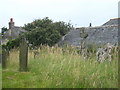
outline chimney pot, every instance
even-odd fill
[[[10,22],[13,22],[13,18],[10,18]]]
[[[9,30],[10,29],[14,28],[14,25],[13,18],[10,18],[9,26]]]

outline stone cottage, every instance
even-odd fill
[[[21,34],[25,32],[27,32],[21,27],[15,26],[15,21],[14,23],[13,18],[11,18],[9,24],[8,22],[9,26],[9,30],[4,33],[2,40],[2,44],[6,44],[9,40],[14,39],[15,39]]]

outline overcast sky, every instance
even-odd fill
[[[92,26],[97,26],[101,25],[107,21],[112,18],[117,18],[118,16],[118,1],[120,0],[0,0],[0,12],[1,10],[0,17],[0,28],[4,27],[2,26],[8,27],[8,23],[10,18],[13,18],[16,26],[25,26],[23,25],[31,22],[36,19],[47,17],[55,21],[62,21],[69,22],[70,19],[71,21],[71,22],[74,26],[78,27],[87,26],[85,27],[89,26],[89,23],[92,23]]]

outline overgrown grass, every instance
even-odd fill
[[[0,63],[0,89],[2,89],[2,65]]]
[[[0,44],[0,90],[2,87],[2,67],[1,63],[2,57],[1,58],[2,54],[2,46]],[[1,37],[0,36],[0,38],[1,38]]]
[[[118,64],[117,56],[113,58],[115,59],[110,63],[107,61],[103,63],[100,64],[95,61],[95,55],[94,55],[88,60],[84,60],[83,57],[82,57],[74,51],[74,48],[69,51],[66,49],[63,53],[61,48],[56,47],[52,48],[44,46],[43,45],[42,49],[37,50],[40,52],[38,56],[34,59],[34,54],[30,49],[29,52],[29,61],[28,65],[29,69],[29,72],[19,72],[19,51],[17,50],[16,49],[10,52],[10,56],[8,60],[7,67],[7,68],[3,70],[3,88],[117,88],[118,84]]]

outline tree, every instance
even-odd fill
[[[2,30],[1,34],[2,32],[2,35],[7,31],[9,30],[5,27],[4,27],[0,30]]]
[[[31,23],[25,24],[25,26],[23,28],[27,31],[31,31],[36,28],[46,28],[52,23],[52,19],[51,21],[48,17],[46,17],[42,19],[35,20]]]
[[[45,18],[36,20],[31,23],[28,24],[23,27],[26,31],[28,31],[26,34],[26,36],[30,43],[36,46],[37,45],[43,44],[47,44],[51,46],[57,43],[63,35],[64,35],[71,29],[71,25],[70,23],[66,23],[62,21],[56,22],[54,22],[47,17]]]

